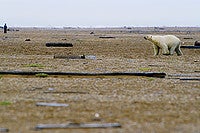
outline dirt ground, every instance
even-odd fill
[[[147,34],[171,34],[175,35],[185,42],[183,45],[192,45],[196,40],[200,40],[200,30],[190,29],[167,30],[158,32],[157,30],[127,28],[87,29],[74,28],[54,29],[26,28],[18,28],[18,30],[10,31],[6,34],[0,33],[0,71],[42,71],[65,72],[94,72],[98,73],[109,72],[163,72],[168,75],[164,78],[160,78],[129,76],[103,76],[89,77],[85,76],[81,77],[69,76],[49,76],[44,78],[33,76],[28,76],[0,75],[0,128],[7,128],[12,133],[64,133],[69,132],[90,133],[139,133],[143,132],[176,133],[200,133],[200,80],[180,80],[184,78],[200,79],[200,49],[181,49],[184,55],[180,56],[175,55],[171,56],[160,55],[153,57],[153,49],[151,43],[142,38]],[[67,123],[120,123],[122,128],[90,129],[47,129],[36,131],[34,129],[37,124],[64,124]],[[51,107],[35,106],[39,102],[45,102],[49,103],[53,102],[70,104],[68,107]],[[72,43],[74,47],[46,47],[46,42],[65,42]],[[64,59],[54,58],[54,56],[79,56],[86,55],[87,59]],[[115,38],[99,38],[100,36],[113,37]],[[99,114],[98,118],[95,117],[95,113]],[[29,38],[31,41],[24,41]]]

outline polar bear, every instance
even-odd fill
[[[158,35],[148,35],[143,38],[151,42],[152,43],[153,43],[154,52],[154,56],[158,55],[159,54],[159,50],[162,49],[163,56],[164,55],[173,55],[174,51],[176,52],[178,56],[184,55],[183,54],[180,49],[181,42],[180,39],[173,35],[162,35],[164,36]]]

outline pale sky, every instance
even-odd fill
[[[26,26],[31,27],[35,26],[46,27],[107,27],[140,26],[200,26],[200,0],[0,0],[0,25],[4,25],[6,22],[8,26],[13,26],[22,27]]]

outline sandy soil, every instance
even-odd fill
[[[134,132],[135,133],[147,132],[178,133],[195,133],[200,132],[200,80],[180,80],[180,78],[200,78],[200,49],[182,49],[184,56],[167,56],[161,55],[154,57],[152,46],[149,42],[143,39],[144,34],[174,34],[186,43],[183,45],[193,45],[193,42],[200,39],[200,32],[184,30],[159,32],[151,31],[145,32],[145,30],[140,32],[133,29],[36,29],[26,29],[19,29],[19,31],[10,31],[6,34],[0,33],[0,71],[46,71],[69,72],[164,72],[167,74],[166,78],[159,78],[128,76],[112,76],[108,77],[104,76],[90,77],[56,76],[50,76],[43,78],[32,76],[20,76],[0,75],[0,128],[8,128],[9,132],[16,133],[34,132],[51,133],[77,132],[84,133],[88,132],[95,133],[103,132],[110,133]],[[119,123],[123,126],[120,128],[96,129],[59,129],[35,131],[34,128],[37,124],[62,124],[64,123]],[[56,102],[69,104],[69,107],[44,107],[36,106],[36,102]],[[73,44],[73,47],[59,48],[45,46],[45,42],[69,42]],[[55,55],[69,56],[77,56],[82,55],[91,56],[95,56],[95,59],[64,59],[54,58]],[[98,38],[101,36],[111,36],[116,38],[105,39]],[[95,113],[99,113],[99,118],[95,119]],[[24,41],[29,38],[32,41]],[[188,37],[193,39],[183,39]],[[32,64],[36,64],[35,68]],[[94,34],[89,33],[94,32]]]

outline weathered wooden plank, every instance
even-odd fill
[[[47,103],[43,102],[39,102],[35,104],[37,105],[35,106],[46,106],[59,107],[68,107],[69,105],[68,104],[56,103]]]
[[[154,67],[165,67],[165,65],[160,65],[154,64],[150,64],[147,66]]]
[[[101,36],[98,38],[105,39],[111,39],[116,37],[108,36]]]
[[[195,49],[200,49],[200,46],[181,46],[181,48],[182,48]]]
[[[168,77],[166,78],[173,79],[186,80],[198,80],[196,81],[200,80],[199,76],[200,78],[200,74],[170,74],[166,76]]]
[[[200,74],[168,74],[168,77],[200,77]]]
[[[46,46],[49,47],[73,47],[72,43],[46,43]]]
[[[54,58],[63,59],[85,59],[85,55],[79,55],[81,56],[77,55],[79,56],[71,55],[66,55],[68,56],[60,55],[54,55]]]
[[[41,129],[63,129],[78,128],[121,128],[121,124],[117,123],[71,123],[67,124],[40,124],[36,125],[35,129],[38,129],[36,130]]]
[[[180,78],[180,80],[193,80],[200,81],[200,78]]]
[[[2,133],[5,132],[9,132],[9,129],[5,128],[0,128],[0,132]]]
[[[89,92],[85,92],[71,91],[61,91],[63,92],[55,91],[44,91],[44,93],[53,93],[57,94],[61,93],[66,94],[64,93],[68,94],[66,93],[77,94],[89,94]]]
[[[185,37],[182,39],[194,39],[191,37]]]
[[[72,76],[143,76],[150,77],[165,78],[166,74],[166,73],[149,72],[116,72],[100,73],[92,73],[88,72],[84,73],[69,72],[42,72],[36,71],[38,72],[30,71],[0,71],[0,74],[3,75],[35,75],[41,73],[51,75],[59,75],[63,76],[61,75]]]

